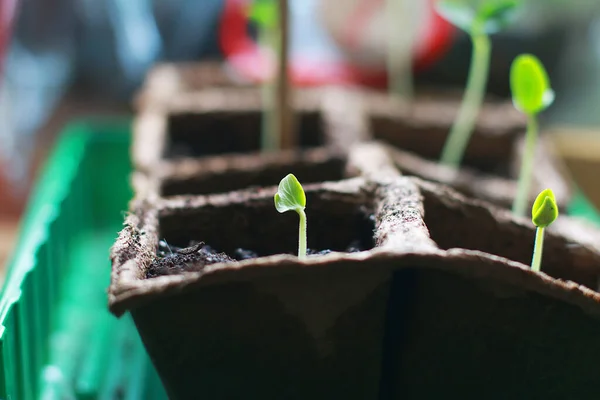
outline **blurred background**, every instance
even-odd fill
[[[253,30],[235,16],[249,4],[244,0],[0,0],[0,53],[2,69],[0,90],[0,266],[4,262],[11,247],[32,182],[55,138],[66,122],[81,116],[132,115],[132,99],[150,68],[156,63],[207,60],[228,60],[236,74],[252,78],[253,71],[248,58],[240,57],[250,50],[242,45]],[[515,56],[522,52],[536,53],[549,69],[557,99],[542,121],[547,131],[555,134],[558,146],[579,182],[592,200],[600,204],[600,195],[593,178],[600,170],[600,5],[597,0],[524,0],[525,6],[510,29],[494,36],[489,91],[499,96],[508,96],[508,68]],[[291,62],[301,70],[303,84],[343,83],[369,85],[383,88],[385,84],[384,0],[289,0],[291,17]],[[414,17],[399,24],[408,36],[414,38],[414,66],[418,83],[464,87],[472,48],[468,36],[450,27],[434,13],[431,0],[410,0]]]

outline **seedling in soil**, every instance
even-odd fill
[[[512,20],[520,0],[439,0],[436,4],[436,10],[444,18],[469,34],[473,44],[473,50],[466,89],[459,112],[444,146],[441,157],[441,163],[458,168],[462,160],[476,121],[485,93],[489,69],[491,46],[489,35],[497,32],[509,24]]]
[[[527,116],[527,121],[526,143],[520,170],[517,194],[513,203],[513,213],[524,216],[531,183],[535,150],[538,132],[537,114],[544,110],[551,105],[554,99],[554,93],[550,87],[549,79],[542,63],[534,55],[524,54],[517,57],[513,62],[510,73],[510,83],[514,106]]]
[[[283,213],[292,210],[297,212],[299,216],[299,235],[298,258],[305,258],[307,253],[306,215],[304,211],[306,204],[306,196],[301,184],[293,174],[289,174],[283,178],[279,184],[278,190],[274,197],[275,207],[279,213]]]
[[[531,267],[533,271],[539,272],[541,267],[541,262],[543,249],[544,231],[545,228],[555,221],[558,216],[558,209],[554,194],[551,189],[544,189],[537,197],[532,208],[532,221],[536,227],[536,232],[533,255]]]

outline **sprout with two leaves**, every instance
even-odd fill
[[[444,18],[469,34],[473,44],[473,50],[466,89],[459,112],[444,146],[441,157],[441,163],[455,167],[460,165],[476,122],[485,93],[488,76],[491,51],[491,44],[489,35],[499,31],[509,24],[512,20],[520,0],[438,0],[436,7],[437,12]]]
[[[299,236],[298,257],[302,259],[306,257],[307,251],[307,235],[306,230],[307,226],[306,219],[306,215],[304,211],[306,204],[306,198],[305,193],[301,184],[293,174],[289,174],[283,178],[279,184],[277,192],[274,197],[275,208],[280,214],[292,210],[297,212],[299,216]]]
[[[556,220],[558,216],[558,208],[555,199],[554,193],[549,189],[544,189],[537,197],[532,208],[532,221],[536,227],[536,232],[533,255],[531,267],[533,271],[539,272],[541,268],[541,262],[543,249],[544,229]]]
[[[514,106],[527,116],[527,124],[526,143],[520,170],[517,194],[513,203],[513,213],[517,215],[525,215],[532,177],[535,149],[538,133],[537,114],[545,110],[554,101],[554,93],[550,87],[549,78],[541,62],[534,55],[524,54],[517,57],[513,62],[510,73],[510,83]]]

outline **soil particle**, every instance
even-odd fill
[[[150,278],[167,275],[179,274],[183,272],[201,271],[205,266],[217,263],[228,263],[251,259],[260,257],[255,251],[239,248],[235,249],[231,257],[225,253],[219,252],[203,242],[192,241],[188,247],[182,248],[174,246],[170,246],[166,241],[160,240],[157,252],[157,257],[152,263],[148,269],[146,274],[146,278]],[[353,253],[367,250],[362,248],[359,240],[355,240],[346,248],[346,252]],[[329,249],[320,250],[308,249],[307,251],[308,255],[317,255],[317,256],[329,254],[333,251]]]
[[[186,248],[177,248],[169,247],[164,241],[160,241],[158,255],[164,254],[161,258],[155,259],[148,269],[146,277],[150,278],[158,276],[167,275],[178,274],[182,272],[196,271],[201,270],[207,265],[223,262],[235,262],[236,260],[223,253],[219,253],[202,242],[194,244]],[[165,253],[164,247],[166,245],[168,253]]]

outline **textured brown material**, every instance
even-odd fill
[[[400,175],[387,155],[386,149],[378,144],[365,142],[350,147],[347,154],[343,151],[323,147],[302,151],[286,151],[257,155],[253,154],[204,157],[197,159],[186,159],[164,162],[161,169],[150,175],[135,171],[132,176],[133,188],[138,198],[154,201],[161,197],[167,197],[185,195],[214,194],[255,187],[276,186],[287,173],[293,173],[304,184],[328,181],[334,181],[357,176],[366,176],[381,180],[385,177],[396,177]]]
[[[600,356],[600,293],[600,233],[562,216],[547,231],[541,274],[529,269],[535,231],[528,218],[516,218],[485,200],[506,206],[516,182],[508,180],[523,129],[522,119],[505,105],[485,107],[467,159],[473,170],[450,171],[395,146],[437,159],[457,105],[445,97],[418,102],[413,109],[380,97],[351,96],[344,90],[301,91],[296,98],[296,107],[306,119],[317,114],[321,140],[307,150],[262,156],[247,154],[258,150],[261,102],[257,89],[230,88],[179,95],[161,109],[146,110],[137,120],[134,150],[136,195],[123,229],[110,253],[113,265],[108,306],[116,316],[130,311],[171,399],[222,398],[300,399],[431,398],[586,398],[600,388],[593,365]],[[197,239],[225,253],[241,246],[256,251],[260,258],[198,267],[197,271],[145,279],[148,268],[156,258],[159,239],[179,247]],[[309,248],[341,250],[356,239],[372,250],[309,257],[302,261],[291,255],[297,247],[297,214],[278,214],[272,205],[278,176],[283,171],[306,173],[306,186]],[[187,158],[172,149],[179,138],[214,135]],[[375,137],[392,145],[357,142]],[[400,175],[420,176],[446,185]],[[482,200],[469,199],[451,187]],[[546,185],[552,174],[543,175]]]
[[[375,139],[382,140],[406,151],[414,152],[422,157],[435,160],[439,159],[445,140],[458,112],[461,100],[459,96],[441,93],[436,95],[417,96],[413,104],[409,104],[381,93],[364,92],[364,101],[370,117],[370,126]],[[522,114],[515,110],[510,102],[489,101],[483,105],[474,131],[465,154],[464,165],[473,165],[483,170],[492,171],[510,159],[514,142],[524,131],[526,121]]]
[[[224,63],[216,61],[206,61],[202,62],[174,63],[164,63],[156,65],[148,73],[142,88],[137,94],[134,103],[137,110],[141,110],[151,107],[159,107],[163,104],[167,103],[174,97],[182,93],[196,92],[208,88],[250,86],[251,82],[246,81],[228,69]]]
[[[598,242],[598,231],[589,228],[584,241],[577,242],[572,230],[548,229],[541,274],[528,268],[535,232],[528,219],[515,219],[510,213],[481,201],[468,199],[448,187],[396,175],[375,144],[358,145],[348,158],[346,169],[368,177],[306,185],[309,247],[343,249],[350,240],[370,241],[374,249],[358,253],[334,253],[301,261],[284,253],[294,252],[297,242],[297,215],[276,213],[272,201],[276,186],[212,195],[133,200],[124,228],[112,250],[113,269],[109,294],[110,311],[118,315],[130,310],[144,342],[172,399],[190,399],[200,393],[207,398],[240,398],[250,393],[257,398],[272,399],[385,398],[423,398],[420,393],[440,394],[437,384],[421,388],[421,383],[439,381],[447,397],[464,395],[464,387],[452,386],[457,382],[488,382],[496,398],[510,398],[524,381],[513,369],[540,379],[548,375],[598,388],[593,369],[574,366],[578,377],[571,377],[572,371],[553,369],[559,361],[568,363],[572,350],[585,366],[600,356],[600,347],[591,333],[600,328],[600,295],[595,291],[600,273],[600,252],[588,243]],[[144,279],[147,268],[155,258],[159,238],[175,245],[186,245],[191,240],[201,240],[223,252],[238,246],[256,250],[262,257],[241,262],[209,265],[198,272]],[[537,393],[552,397],[536,380]],[[388,172],[379,176],[372,173],[377,167]],[[525,371],[529,362],[536,365],[535,372]],[[455,378],[451,380],[442,375],[443,370]],[[583,334],[570,330],[575,325]]]
[[[216,89],[206,89],[199,92],[181,94],[162,107],[146,109],[139,113],[134,122],[132,157],[137,170],[148,173],[165,168],[163,163],[184,158],[197,158],[202,156],[249,153],[257,153],[260,149],[260,138],[262,118],[262,103],[260,91],[254,88],[220,88]],[[295,105],[301,147],[306,148],[325,146],[335,147],[346,146],[359,140],[364,131],[353,124],[348,130],[342,123],[338,128],[339,114],[322,105],[329,97],[325,90],[313,89],[295,92]],[[343,139],[336,137],[341,134]],[[347,108],[353,107],[350,103]]]
[[[447,136],[458,112],[461,98],[455,94],[438,93],[419,96],[412,105],[380,93],[364,92],[363,103],[366,110],[369,128],[372,137],[398,149],[393,156],[398,167],[405,174],[450,185],[463,193],[491,201],[502,206],[510,206],[516,193],[516,181],[524,147],[525,119],[510,102],[494,100],[487,101],[483,106],[465,154],[463,167],[458,171],[437,163]],[[560,205],[565,206],[571,197],[573,189],[565,168],[555,156],[547,140],[542,135],[536,148],[536,158],[531,195],[532,201],[542,189],[552,188]]]
[[[413,153],[402,151],[387,144],[386,149],[396,166],[404,175],[415,176],[423,179],[448,185],[468,196],[486,200],[510,209],[517,192],[517,181],[488,173],[485,173],[470,167],[464,167],[458,170],[418,156]],[[539,145],[536,155],[537,168],[534,175],[529,197],[531,205],[539,192],[547,188],[552,188],[556,196],[556,200],[561,208],[565,208],[569,202],[572,192],[571,186],[566,179],[566,175],[559,171],[559,163],[555,163],[545,148],[547,142],[542,138],[538,144]]]

